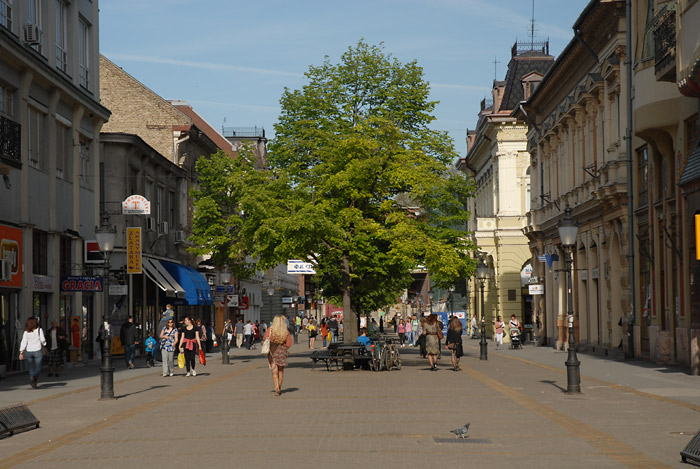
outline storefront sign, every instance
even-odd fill
[[[0,225],[0,258],[9,264],[10,281],[0,281],[0,287],[7,287],[22,288],[22,261],[21,257],[22,249],[22,230],[4,225]]]
[[[314,267],[312,263],[299,260],[287,260],[287,274],[316,274]]]
[[[226,296],[227,302],[227,306],[230,307],[238,307],[239,305],[238,299],[238,295],[234,295],[230,294]]]
[[[75,292],[79,291],[84,292],[103,292],[103,278],[98,276],[97,277],[85,276],[68,276],[61,279],[61,291],[68,292]]]
[[[530,295],[543,295],[544,293],[544,285],[540,284],[530,284],[532,285],[528,285],[528,290]]]
[[[122,203],[122,214],[134,214],[149,215],[151,212],[150,207],[150,203],[144,196],[138,195],[132,195],[125,199]]]
[[[38,275],[33,275],[33,292],[53,292],[53,282],[54,278],[50,276]]]
[[[141,234],[141,227],[129,227],[126,229],[127,233],[127,274],[142,274],[142,257]]]
[[[88,264],[104,264],[104,257],[99,248],[99,243],[95,240],[86,240],[84,244],[84,262]]]
[[[124,296],[128,294],[128,287],[127,285],[111,284],[109,286],[109,295],[112,296]]]

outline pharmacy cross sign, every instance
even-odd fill
[[[122,214],[133,214],[150,215],[151,211],[151,203],[144,196],[138,195],[132,195],[126,198],[122,203]]]

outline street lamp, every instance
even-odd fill
[[[114,399],[113,375],[114,369],[111,362],[111,333],[108,319],[109,299],[110,253],[114,249],[116,234],[116,227],[109,225],[109,215],[104,213],[102,217],[100,226],[95,228],[95,234],[99,247],[105,259],[105,272],[103,289],[104,295],[104,302],[102,334],[102,352],[100,372],[101,372],[101,396],[100,400],[105,400]]]
[[[488,277],[489,269],[482,258],[476,269],[477,273],[477,278],[480,282],[481,298],[481,329],[480,352],[480,360],[487,360],[487,345],[485,327],[485,315],[484,292],[484,284]]]
[[[567,367],[567,393],[580,393],[580,363],[577,358],[574,330],[573,296],[572,287],[572,272],[573,256],[572,249],[575,244],[578,231],[578,227],[571,216],[571,210],[567,205],[564,218],[560,222],[558,226],[559,234],[561,242],[566,252],[567,295],[568,299],[568,357],[565,363]]]
[[[431,289],[428,294],[429,299],[430,303],[430,314],[433,314],[433,305],[434,293]]]
[[[448,298],[449,316],[451,317],[453,314],[453,296],[455,289],[454,285],[451,285],[448,289]]]
[[[227,365],[230,363],[229,358],[229,352],[230,346],[226,330],[224,328],[224,335],[222,338],[221,348],[222,354],[222,364]],[[231,272],[220,272],[220,279],[223,284],[227,286],[230,284],[231,278]],[[228,303],[226,300],[226,295],[224,295],[225,301],[225,315],[224,324],[229,318],[228,307]],[[235,324],[232,326],[235,327]]]

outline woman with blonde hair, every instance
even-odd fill
[[[269,337],[270,341],[270,350],[268,354],[268,359],[272,375],[273,383],[275,387],[275,396],[281,395],[281,389],[284,373],[284,368],[288,363],[288,351],[292,343],[292,339],[287,328],[285,317],[284,315],[277,315],[263,337],[263,341]]]

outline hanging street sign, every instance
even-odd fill
[[[151,215],[151,203],[144,196],[138,195],[132,195],[126,198],[122,203],[122,214],[130,214]]]
[[[287,274],[316,274],[314,267],[312,263],[299,260],[287,260]]]

